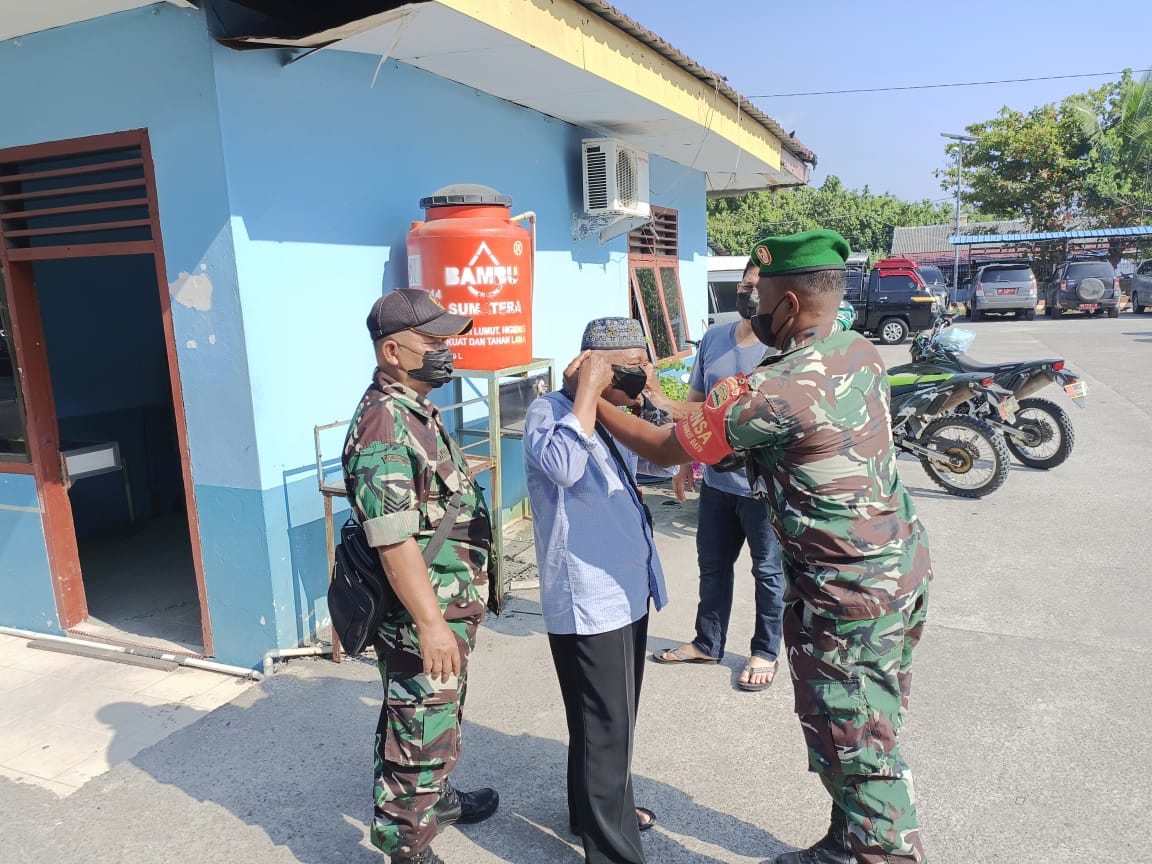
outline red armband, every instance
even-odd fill
[[[732,404],[749,390],[746,377],[741,376],[722,379],[710,392],[701,406],[675,424],[674,433],[682,448],[695,459],[706,464],[715,464],[734,451],[727,441],[725,427],[728,411]]]

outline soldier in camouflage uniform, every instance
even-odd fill
[[[465,693],[468,661],[486,605],[480,594],[487,582],[492,529],[482,493],[468,475],[462,454],[444,428],[438,409],[426,397],[452,377],[452,355],[444,340],[469,331],[472,320],[449,314],[425,290],[397,289],[376,301],[366,323],[374,343],[378,368],[352,419],[342,456],[350,500],[370,544],[377,549],[400,604],[384,620],[374,643],[386,695],[375,737],[373,844],[397,863],[443,864],[428,845],[442,828],[454,823],[472,823],[488,818],[498,807],[498,796],[491,788],[460,793],[447,780],[460,753],[460,722]],[[429,568],[424,564],[423,551],[445,513],[459,515]]]
[[[931,571],[926,533],[898,477],[889,423],[889,396],[884,364],[870,341],[834,325],[849,245],[835,232],[817,231],[760,241],[751,255],[760,268],[758,315],[752,320],[759,339],[782,352],[766,359],[750,376],[721,380],[698,410],[669,430],[652,428],[601,403],[598,417],[625,446],[660,465],[699,459],[712,465],[734,452],[745,454],[754,492],[767,500],[781,542],[787,583],[784,635],[794,685],[795,705],[808,747],[810,769],[818,774],[834,802],[828,834],[811,848],[779,855],[775,864],[886,864],[924,861],[910,770],[901,756],[897,734],[907,708],[912,654],[924,628]]]

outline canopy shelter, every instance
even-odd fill
[[[967,245],[990,244],[1002,245],[1050,241],[1109,240],[1116,238],[1134,238],[1152,236],[1152,226],[1142,226],[1048,232],[997,234],[967,234],[948,237],[948,243],[955,245]]]

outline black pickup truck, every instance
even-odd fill
[[[890,258],[879,261],[866,276],[863,267],[847,267],[845,279],[845,298],[856,308],[856,321],[852,329],[877,338],[883,344],[900,344],[913,332],[930,329],[933,317],[939,307],[938,299],[927,286],[915,263],[907,258]]]

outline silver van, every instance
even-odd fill
[[[968,319],[978,322],[987,312],[1000,313],[1012,312],[1018,318],[1033,321],[1038,300],[1037,283],[1029,265],[1025,263],[999,263],[980,266],[972,277],[966,302]]]

